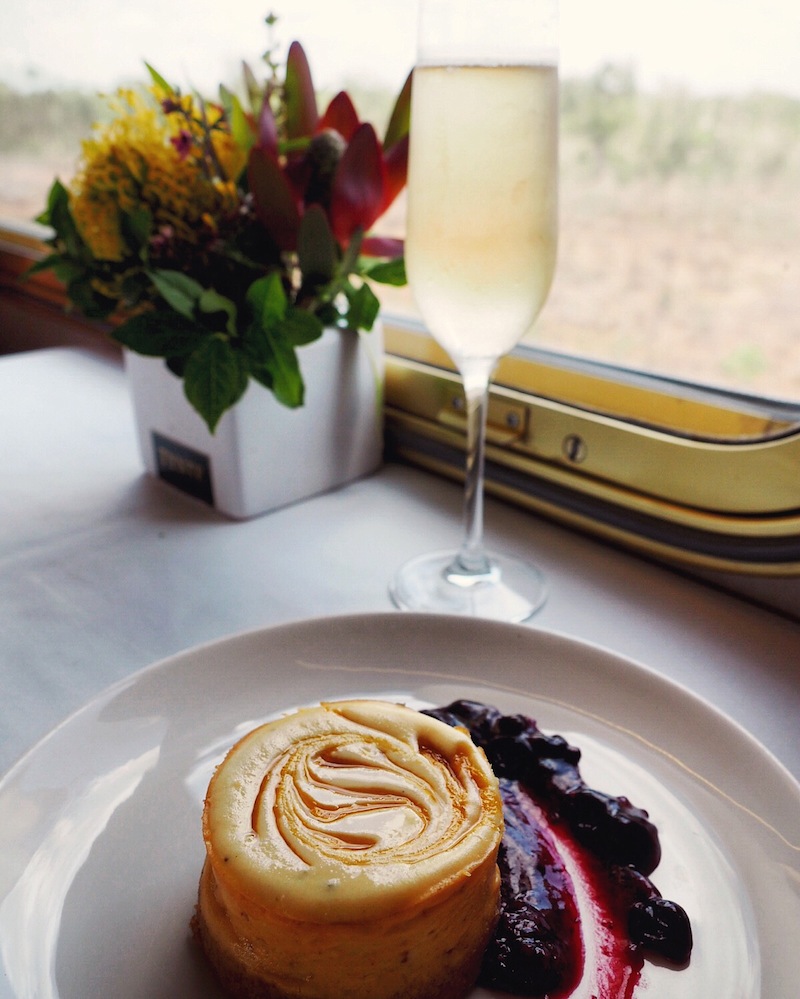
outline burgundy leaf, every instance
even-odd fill
[[[406,184],[408,165],[409,143],[409,136],[407,134],[395,144],[385,153],[384,158],[386,173],[386,180],[384,194],[384,200],[381,211],[385,211],[389,207]]]
[[[300,216],[292,191],[276,159],[263,150],[257,147],[250,151],[248,166],[248,179],[258,217],[270,236],[281,250],[294,250],[296,247]]]
[[[370,257],[394,259],[403,255],[404,249],[404,240],[392,237],[369,236],[364,238],[361,245],[361,253],[365,256]]]
[[[386,170],[377,136],[372,126],[365,123],[358,128],[339,162],[332,184],[330,214],[332,229],[338,241],[342,244],[348,243],[354,232],[360,228],[364,233],[369,229],[381,213],[385,198]]]
[[[278,157],[279,140],[277,123],[267,95],[264,95],[258,119],[258,145],[266,152],[274,158]]]
[[[295,41],[291,44],[287,57],[285,87],[285,96],[287,112],[286,123],[287,139],[295,139],[310,136],[316,131],[319,119],[313,82],[307,57],[300,43]]]
[[[357,112],[348,94],[342,90],[331,101],[317,127],[317,132],[327,128],[335,129],[346,141],[350,142],[360,123]]]
[[[282,166],[284,177],[292,191],[299,211],[304,203],[304,198],[311,176],[311,165],[305,151],[301,154],[294,154],[286,158]]]

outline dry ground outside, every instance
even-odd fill
[[[764,189],[758,198],[743,183],[710,187],[648,183],[608,189],[571,186],[563,190],[558,271],[548,304],[543,312],[533,342],[622,365],[760,394],[800,401],[800,199],[796,188],[786,184]]]

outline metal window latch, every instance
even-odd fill
[[[526,405],[490,398],[487,419],[486,442],[499,447],[523,440],[527,435],[528,411]],[[442,424],[463,432],[466,430],[466,406],[463,394],[458,393],[453,395],[447,404],[442,407],[438,415],[438,421]]]

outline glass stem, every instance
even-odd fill
[[[492,577],[493,571],[483,545],[483,519],[485,440],[490,378],[496,362],[493,358],[463,362],[460,366],[466,400],[466,414],[467,430],[464,505],[464,535],[460,550],[447,572],[448,579],[461,585],[470,585]]]

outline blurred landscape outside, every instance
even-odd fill
[[[800,403],[800,98],[769,91],[723,96],[699,95],[681,86],[642,87],[628,65],[609,63],[588,76],[563,78],[561,98],[561,189],[559,264],[551,296],[529,340],[533,344],[618,365]],[[55,175],[67,182],[73,174],[81,140],[104,111],[105,103],[87,89],[20,90],[3,82],[0,72],[0,221],[30,222],[44,207],[47,191]],[[345,82],[363,118],[382,124],[394,93]],[[409,293],[380,291],[387,310],[416,314]],[[402,198],[385,221],[384,230],[403,232]],[[465,237],[469,237],[469,207],[465,205]]]

